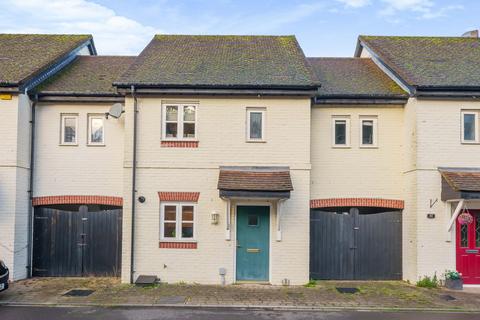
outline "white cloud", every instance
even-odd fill
[[[153,34],[162,32],[139,22],[117,14],[112,10],[104,6],[91,1],[83,0],[24,0],[20,1],[10,0],[0,0],[2,8],[0,15],[0,31],[8,33],[58,33],[93,34],[96,47],[99,54],[138,54],[153,36]],[[18,17],[25,17],[21,21]]]
[[[371,2],[370,0],[337,0],[337,1],[342,3],[349,7],[357,8],[366,6],[372,3]]]
[[[385,6],[380,10],[380,14],[386,16],[393,16],[399,12],[406,12],[408,11],[416,13],[418,19],[429,19],[441,17],[446,16],[448,12],[454,10],[463,9],[463,6],[459,5],[450,5],[442,7],[438,7],[433,0],[381,0]]]

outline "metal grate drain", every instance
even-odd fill
[[[339,293],[346,294],[354,294],[359,292],[359,289],[354,287],[336,287],[336,289]]]
[[[74,289],[65,293],[64,296],[79,297],[85,297],[91,295],[94,291],[95,290],[83,289]]]
[[[443,300],[448,301],[452,301],[457,300],[456,298],[450,295],[446,294],[447,295],[440,295],[440,298]]]

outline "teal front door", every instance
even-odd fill
[[[237,239],[236,262],[236,281],[269,281],[269,232],[270,214],[268,206],[237,206]]]

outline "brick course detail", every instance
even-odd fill
[[[32,205],[35,206],[49,205],[66,204],[93,204],[102,205],[123,206],[123,197],[104,196],[70,195],[62,195],[60,196],[50,196],[34,197],[32,200]]]
[[[159,244],[159,248],[179,249],[197,249],[197,243],[195,242],[165,242],[161,241]]]
[[[158,192],[159,197],[161,202],[162,201],[179,201],[194,202],[198,202],[198,201],[200,194],[199,192]]]
[[[331,198],[329,199],[315,199],[310,201],[310,207],[313,209],[317,208],[336,207],[378,207],[394,209],[404,209],[404,201],[402,200],[385,199],[373,198]]]
[[[199,141],[161,141],[161,147],[165,147],[182,148],[198,148]]]

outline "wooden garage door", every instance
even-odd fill
[[[402,216],[400,211],[384,212],[365,214],[359,214],[358,209],[351,209],[346,212],[332,212],[312,210],[310,224],[310,275],[312,279],[359,280],[393,280],[402,278]]]
[[[120,276],[122,209],[114,209],[89,211],[87,206],[80,206],[78,211],[71,211],[40,207],[35,208],[34,223],[33,268],[33,276]]]

